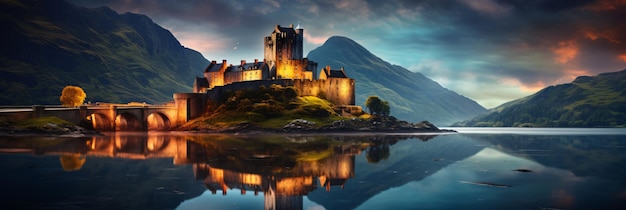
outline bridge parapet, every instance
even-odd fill
[[[86,105],[78,107],[46,106],[42,105],[37,105],[29,107],[0,107],[0,116],[11,121],[22,121],[40,117],[53,116],[81,126],[86,126],[90,125],[97,130],[105,131],[126,130],[144,131],[149,130],[168,130],[186,122],[186,109],[180,110],[174,106],[155,106],[151,105],[135,106],[120,106],[114,105],[100,106]]]

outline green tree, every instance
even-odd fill
[[[379,97],[375,96],[369,96],[366,101],[365,104],[371,115],[378,115],[382,109],[382,104],[383,104]]]
[[[390,113],[390,107],[388,101],[382,101],[381,110],[380,109],[380,114],[385,117],[389,117]]]
[[[381,100],[379,97],[375,96],[369,96],[365,104],[369,111],[371,115],[373,115],[385,117],[389,117],[390,113],[390,106],[388,102],[389,101]]]
[[[86,94],[83,90],[83,89],[77,86],[67,86],[62,90],[62,94],[60,97],[60,101],[62,105],[66,106],[75,107],[80,105],[83,104],[85,97],[86,99]]]

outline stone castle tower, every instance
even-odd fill
[[[303,29],[298,25],[295,29],[292,23],[289,27],[282,27],[279,25],[276,26],[270,35],[265,37],[264,42],[264,59],[269,69],[269,79],[313,79],[313,76],[317,67],[317,63],[310,61],[303,57]]]

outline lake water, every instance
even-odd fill
[[[0,209],[626,209],[626,129],[455,128],[460,134],[432,135],[306,135],[298,136],[264,135],[260,136],[208,135],[181,133],[108,133],[103,137],[74,139],[33,137],[25,138],[0,137],[0,189]]]

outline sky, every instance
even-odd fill
[[[320,46],[331,36],[345,36],[359,43],[375,55],[388,62],[425,75],[447,88],[472,99],[487,108],[492,108],[505,102],[532,94],[547,86],[570,82],[578,76],[626,70],[626,0],[385,0],[184,0],[68,0],[77,5],[91,8],[107,6],[121,14],[128,12],[147,15],[156,23],[173,33],[183,46],[199,51],[207,59],[220,61],[224,59],[237,63],[241,60],[263,59],[263,38],[271,33],[275,25],[287,26],[300,24],[304,31],[304,54]]]

